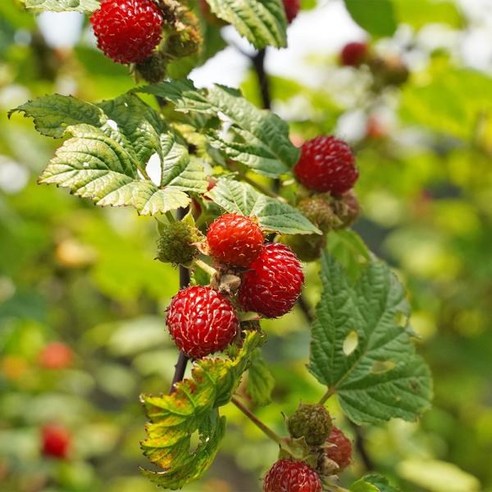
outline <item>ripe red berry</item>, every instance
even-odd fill
[[[283,3],[285,11],[288,24],[292,23],[293,20],[297,17],[300,7],[300,0],[283,0]]]
[[[346,468],[351,463],[352,447],[351,440],[337,427],[333,426],[329,435],[326,441],[326,445],[325,452],[327,457],[335,462],[339,467],[340,471]]]
[[[259,255],[250,266],[249,270],[244,273],[238,295],[239,302],[245,311],[254,311],[268,318],[273,318],[281,316],[291,310],[300,294],[304,280],[301,263],[294,253],[285,245],[278,243],[271,243],[264,246]]]
[[[47,369],[63,369],[68,367],[71,365],[73,357],[73,353],[70,347],[61,342],[53,342],[46,345],[39,354],[38,359],[40,366]]]
[[[170,333],[179,349],[191,358],[199,358],[224,349],[231,343],[239,328],[239,322],[232,304],[225,296],[210,287],[198,286],[190,286],[180,291],[174,296],[168,309],[166,322]]]
[[[322,492],[322,487],[321,480],[315,471],[302,461],[294,461],[283,459],[276,462],[267,473],[264,479],[263,492]]]
[[[155,47],[159,44],[162,33],[163,18],[157,5],[151,0],[102,0],[100,8],[93,13],[90,19],[97,41],[98,46],[109,58],[118,63],[136,63],[141,62],[150,56]]]
[[[304,143],[301,148],[301,155],[293,170],[296,177],[305,187],[311,190],[319,192],[329,192],[335,195],[340,195],[352,188],[358,177],[358,171],[355,165],[355,158],[349,146],[343,141],[333,136],[319,136]]]
[[[71,442],[71,436],[67,429],[59,425],[53,424],[49,424],[42,427],[41,444],[41,451],[43,455],[59,459],[66,459],[69,453]]]
[[[350,66],[357,67],[361,65],[367,57],[368,51],[368,45],[364,42],[348,42],[342,49],[340,53],[340,61],[341,65],[346,66]]]
[[[251,217],[231,213],[220,216],[209,226],[207,234],[207,240],[210,250],[211,256],[220,263],[237,266],[248,267],[261,251],[264,239],[263,234],[259,226]]]

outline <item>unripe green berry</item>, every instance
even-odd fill
[[[302,199],[297,205],[300,212],[304,215],[323,232],[327,232],[334,226],[334,222],[336,222],[336,217],[330,203],[329,199],[323,195],[317,195]]]
[[[295,413],[287,419],[287,425],[290,435],[295,438],[299,438],[304,437],[307,444],[311,446],[319,446],[324,443],[330,433],[332,426],[332,421],[330,415],[323,404],[300,404]]]
[[[176,265],[190,263],[198,254],[198,249],[194,243],[200,240],[200,235],[198,230],[192,226],[184,222],[173,222],[160,227],[160,237],[158,241],[157,259],[165,263],[172,263]]]
[[[161,81],[165,78],[166,74],[166,60],[160,52],[156,52],[151,54],[148,58],[141,62],[135,65],[135,69],[138,75],[143,78],[146,82],[151,83],[157,83]]]
[[[326,239],[325,235],[313,234],[307,235],[281,235],[277,238],[277,242],[284,244],[291,248],[292,250],[301,261],[308,262],[314,261],[320,258],[322,252],[326,244]]]

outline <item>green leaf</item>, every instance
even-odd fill
[[[31,9],[37,12],[48,11],[60,12],[67,11],[75,11],[85,13],[93,12],[99,8],[99,2],[96,0],[22,0],[26,7],[26,8]]]
[[[399,492],[399,489],[393,487],[385,477],[377,474],[369,474],[354,482],[351,486],[349,490],[352,492]]]
[[[408,321],[410,310],[403,287],[396,277],[383,262],[374,260],[365,268],[355,284],[350,284],[344,269],[325,253],[321,258],[323,292],[316,311],[316,319],[313,325],[310,362],[309,368],[313,375],[332,392],[337,394],[344,412],[354,423],[379,423],[395,417],[413,421],[429,406],[432,392],[429,369],[420,356],[416,354]]]
[[[261,352],[258,348],[252,355],[251,364],[248,371],[248,374],[246,390],[253,403],[258,406],[267,406],[271,401],[271,396],[275,383],[274,378],[266,362],[262,356]]]
[[[345,5],[353,20],[361,27],[370,33],[373,37],[380,37],[391,36],[395,33],[397,26],[395,18],[393,6],[390,0],[345,0]]]
[[[343,229],[339,230],[334,230],[330,231],[327,240],[327,248],[329,252],[344,268],[351,279],[356,279],[360,274],[364,267],[371,258],[371,254],[367,246],[358,233],[350,229]]]
[[[415,28],[419,29],[429,24],[436,23],[443,23],[455,28],[460,28],[463,24],[463,18],[455,2],[444,0],[392,0],[398,18],[400,22],[408,24]]]
[[[160,486],[172,489],[180,488],[187,483],[200,477],[205,470],[209,467],[213,460],[224,432],[225,418],[219,416],[217,408],[229,402],[238,386],[242,375],[249,365],[251,356],[264,339],[259,332],[249,331],[240,349],[231,348],[231,358],[205,358],[194,363],[190,378],[182,381],[175,386],[173,394],[156,396],[142,395],[141,400],[145,407],[146,413],[150,421],[146,427],[147,437],[141,444],[144,453],[151,462],[164,469],[162,472],[144,471],[147,476]],[[193,444],[197,438],[198,444]]]
[[[207,90],[197,90],[191,81],[183,80],[182,81],[164,82],[157,85],[140,88],[139,91],[157,95],[175,104],[177,111],[194,115],[202,115],[201,121],[196,119],[192,122],[206,133],[212,146],[224,153],[227,158],[239,161],[259,173],[275,178],[288,171],[298,161],[299,151],[289,140],[289,129],[287,123],[270,111],[259,109],[242,97],[237,90],[217,85]],[[210,122],[217,119],[217,115],[221,118],[222,124],[219,128]]]
[[[288,234],[305,234],[320,233],[320,231],[303,215],[293,207],[276,199],[269,197],[258,192],[249,184],[232,180],[230,179],[220,178],[214,187],[208,194],[213,201],[230,213],[239,213],[245,215],[256,217],[260,226],[265,230]]]
[[[137,159],[141,162],[146,162],[152,154],[156,152],[162,155],[161,142],[161,133],[166,131],[166,126],[158,113],[135,95],[131,94],[125,94],[115,99],[101,102],[97,105],[101,108],[105,115],[103,128],[107,134],[118,141],[122,141],[122,136],[128,141],[135,150]]]
[[[223,0],[207,0],[212,12],[220,18],[233,25],[238,31],[243,36],[252,44],[257,48],[263,48],[269,45],[274,46],[278,48],[285,47],[287,43],[286,36],[286,29],[287,27],[285,13],[282,1],[278,0],[251,0],[247,1]]]
[[[153,215],[186,206],[191,199],[182,190],[171,186],[160,188],[150,180],[141,178],[139,172],[143,163],[137,161],[134,154],[128,146],[111,139],[100,129],[87,125],[78,125],[67,128],[67,133],[73,136],[59,148],[39,179],[40,183],[53,184],[69,188],[70,192],[78,196],[92,199],[98,206],[134,206],[142,215]]]
[[[409,123],[421,125],[440,133],[447,134],[465,140],[472,139],[482,119],[492,111],[492,103],[488,95],[492,90],[492,78],[477,71],[464,69],[454,70],[447,67],[437,68],[429,84],[429,79],[418,85],[409,84],[404,88],[400,111],[402,118]]]
[[[131,93],[96,105],[80,101],[72,97],[57,95],[43,97],[25,104],[14,110],[33,118],[37,130],[44,135],[57,138],[71,136],[58,150],[40,177],[40,182],[66,187],[74,194],[91,199],[99,206],[134,206],[140,214],[152,215],[187,206],[191,199],[185,192],[205,193],[207,186],[203,167],[198,159],[190,156],[186,146],[179,142],[176,135],[168,129],[159,114],[135,95]],[[147,174],[147,167],[153,163],[159,168],[160,177],[153,182]]]
[[[56,94],[45,96],[25,103],[9,112],[9,117],[15,112],[22,112],[27,117],[33,118],[36,130],[43,135],[56,138],[61,138],[69,126],[83,123],[99,127],[104,123],[106,119],[102,110],[93,104],[79,100],[71,96],[65,96]]]
[[[434,492],[478,492],[484,490],[476,477],[465,471],[460,468],[455,464],[433,459],[414,458],[410,458],[400,462],[397,467],[398,474],[405,479],[423,489]]]

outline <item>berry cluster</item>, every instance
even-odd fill
[[[323,482],[333,479],[351,463],[352,449],[351,442],[343,432],[332,424],[332,419],[325,407],[320,404],[301,404],[295,413],[287,419],[287,426],[292,440],[296,441],[296,456],[294,457],[284,450],[280,459],[274,463],[264,478],[263,488],[264,492],[282,492],[286,491],[303,492],[321,492]],[[299,451],[304,444],[304,452]]]
[[[407,81],[409,76],[409,71],[401,56],[397,54],[386,55],[380,55],[373,52],[367,42],[360,42],[354,41],[348,43],[343,46],[339,53],[339,65],[346,67],[360,68],[363,65],[367,66],[372,76],[373,80],[372,88],[376,91],[383,89],[388,86],[399,86]]]
[[[326,243],[326,235],[330,230],[349,227],[356,219],[360,211],[357,199],[352,188],[358,179],[359,173],[355,163],[355,157],[347,143],[337,137],[330,135],[316,137],[303,143],[300,148],[300,156],[293,169],[294,175],[299,183],[305,187],[299,191],[297,207],[310,221],[318,227],[323,234],[302,235],[281,237],[279,241],[288,245],[302,261],[313,261],[319,258]]]
[[[171,336],[180,350],[190,358],[199,358],[223,350],[233,341],[240,331],[239,311],[253,311],[266,318],[275,318],[283,315],[292,309],[301,291],[304,279],[300,261],[286,245],[274,243],[265,243],[262,230],[253,218],[237,214],[228,213],[220,216],[212,222],[208,228],[205,244],[200,244],[201,250],[211,256],[217,269],[217,278],[213,278],[211,285],[205,286],[195,285],[184,288],[174,296],[167,310],[166,322]],[[190,252],[184,257],[188,260],[194,259],[199,248],[188,239],[193,236],[184,234],[184,245],[173,244],[174,251],[186,250]],[[232,288],[223,288],[222,280],[228,276],[238,280],[237,285]],[[159,243],[161,247],[169,231],[164,227]],[[163,260],[163,255],[159,254],[159,259]],[[177,255],[171,255],[175,261]]]

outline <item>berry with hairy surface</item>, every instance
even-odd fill
[[[97,45],[105,54],[115,62],[124,64],[141,62],[150,56],[161,40],[163,19],[161,12],[155,3],[151,0],[102,0],[100,8],[93,13],[90,19],[97,41]]]
[[[258,224],[251,217],[230,213],[219,217],[209,226],[207,234],[207,240],[210,250],[210,254],[217,262],[229,265],[244,267],[248,267],[259,254],[263,246],[264,236]]]
[[[329,435],[325,443],[325,455],[332,460],[338,465],[340,471],[344,470],[351,463],[352,449],[352,445],[350,440],[338,427],[333,426]]]
[[[319,136],[306,142],[302,145],[300,158],[294,167],[294,173],[299,182],[303,184],[307,189],[319,192],[329,192],[333,195],[340,195],[352,188],[358,177],[358,171],[355,165],[355,158],[349,146],[343,141],[333,136]]]
[[[240,305],[246,311],[254,311],[268,318],[275,318],[285,314],[291,310],[300,294],[304,280],[301,263],[292,250],[283,244],[275,243],[265,244],[259,255],[250,266],[249,270],[244,273],[238,295]]]
[[[290,435],[295,438],[304,437],[307,444],[311,446],[318,446],[324,443],[330,433],[332,426],[332,420],[330,415],[323,404],[300,404],[295,413],[287,419],[287,425]]]
[[[160,228],[160,236],[157,245],[157,259],[162,262],[176,265],[189,263],[197,256],[199,252],[195,244],[200,240],[200,234],[198,229],[183,221],[178,221],[164,224]]]
[[[333,228],[334,223],[338,222],[329,199],[324,195],[313,195],[315,196],[305,198],[299,201],[297,207],[302,214],[304,215],[323,232],[327,232]]]
[[[180,350],[191,358],[200,358],[215,352],[224,350],[232,341],[239,329],[239,321],[232,303],[223,295],[210,287],[198,286],[190,286],[178,292],[173,298],[167,312],[166,322],[171,336]]]
[[[320,479],[316,472],[305,463],[301,461],[295,461],[283,459],[276,462],[267,473],[264,479],[263,488],[263,492],[322,492],[322,484]]]

